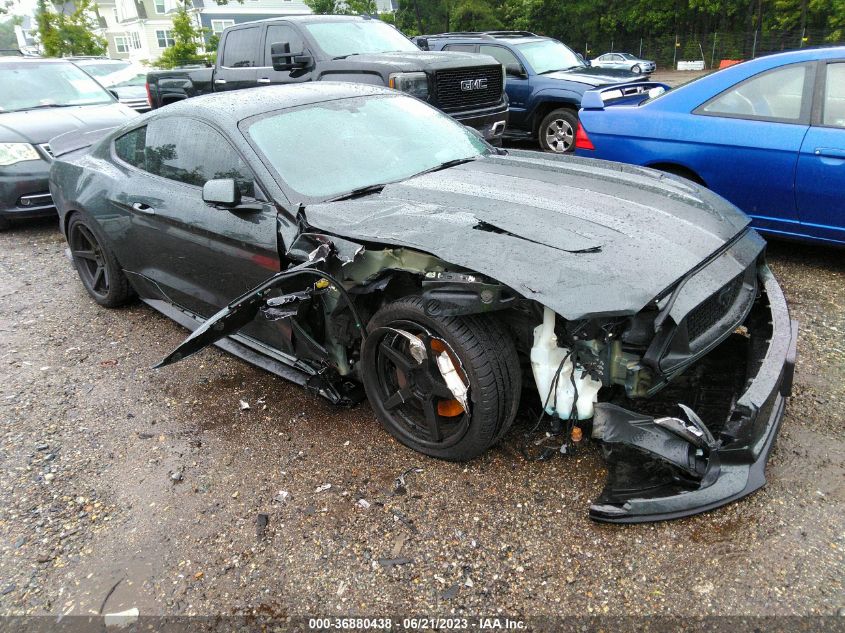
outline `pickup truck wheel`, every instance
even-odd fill
[[[542,150],[557,153],[567,153],[575,150],[575,138],[578,122],[577,115],[570,110],[561,108],[552,111],[544,117],[539,127],[539,143]]]
[[[488,315],[449,317],[430,316],[425,313],[423,300],[415,295],[385,305],[375,314],[368,325],[369,334],[362,349],[361,376],[372,408],[385,429],[401,443],[426,455],[452,461],[467,461],[479,455],[495,443],[511,423],[517,409],[521,386],[521,371],[512,338],[496,319]],[[455,393],[456,382],[467,389],[464,398]]]

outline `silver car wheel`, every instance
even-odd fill
[[[559,118],[552,121],[547,127],[545,135],[546,141],[546,145],[553,151],[557,153],[566,153],[574,143],[575,133],[570,123],[564,119]]]
[[[631,72],[635,74],[640,74],[641,72],[641,67],[637,64],[638,65],[634,65],[631,69]]]

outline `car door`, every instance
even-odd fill
[[[220,60],[215,72],[214,85],[214,91],[220,91],[249,88],[257,86],[257,77],[259,62],[261,55],[260,47],[262,26],[253,26],[245,28],[238,28],[226,31],[223,40],[220,44]]]
[[[261,84],[282,84],[307,82],[314,80],[314,64],[307,68],[299,68],[290,70],[278,71],[274,70],[271,55],[271,48],[273,44],[287,42],[290,46],[291,53],[296,55],[303,54],[313,56],[299,31],[293,26],[288,23],[274,23],[268,25],[265,33],[263,49],[263,65],[258,69],[257,82]]]
[[[479,53],[490,55],[504,66],[507,72],[506,91],[509,101],[510,119],[510,125],[518,126],[524,121],[528,99],[530,94],[530,79],[524,65],[511,50],[503,46],[490,44],[480,44]]]
[[[805,137],[800,151],[796,176],[796,198],[801,224],[805,225],[803,232],[827,239],[845,242],[845,59],[822,64],[816,95],[817,105],[814,109],[813,122]]]
[[[125,233],[126,244],[119,245],[126,269],[150,283],[169,301],[203,317],[208,317],[230,301],[280,269],[276,235],[277,225],[276,210],[272,204],[261,204],[258,200],[262,195],[251,173],[240,156],[222,134],[207,123],[189,117],[176,116],[159,118],[115,140],[116,159],[137,169],[129,169],[114,193],[112,203],[130,216],[130,227]],[[202,184],[213,178],[233,178],[237,182],[244,200],[256,203],[244,211],[215,208],[202,200]]]
[[[708,187],[725,197],[755,219],[755,224],[760,228],[772,231],[790,231],[796,226],[798,219],[794,190],[798,153],[809,126],[816,64],[798,63],[783,66],[757,74],[728,88],[693,110],[693,116],[669,117],[662,123],[664,138],[672,138],[683,143],[673,142],[672,153],[677,162],[690,168],[704,180]]]

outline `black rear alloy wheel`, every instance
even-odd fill
[[[362,352],[362,377],[369,400],[382,425],[400,442],[413,449],[431,456],[454,461],[464,461],[476,457],[496,442],[509,427],[516,413],[521,385],[521,372],[513,341],[498,321],[489,316],[439,317],[425,315],[422,298],[413,296],[385,305],[372,318],[368,327],[370,332]],[[461,385],[467,389],[465,400],[461,394]]]
[[[68,241],[73,261],[85,289],[97,303],[105,307],[116,307],[126,302],[131,295],[129,284],[117,260],[99,236],[99,232],[81,216],[75,214],[68,225]]]

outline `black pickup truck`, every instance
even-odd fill
[[[498,141],[506,127],[508,112],[504,71],[500,63],[490,56],[469,53],[421,51],[415,44],[390,25],[369,17],[310,15],[271,19],[235,25],[224,30],[219,45],[216,65],[212,68],[178,69],[149,72],[147,80],[151,106],[155,108],[205,93],[275,84],[289,84],[323,80],[353,82],[387,86],[414,95],[480,132],[490,141]]]

